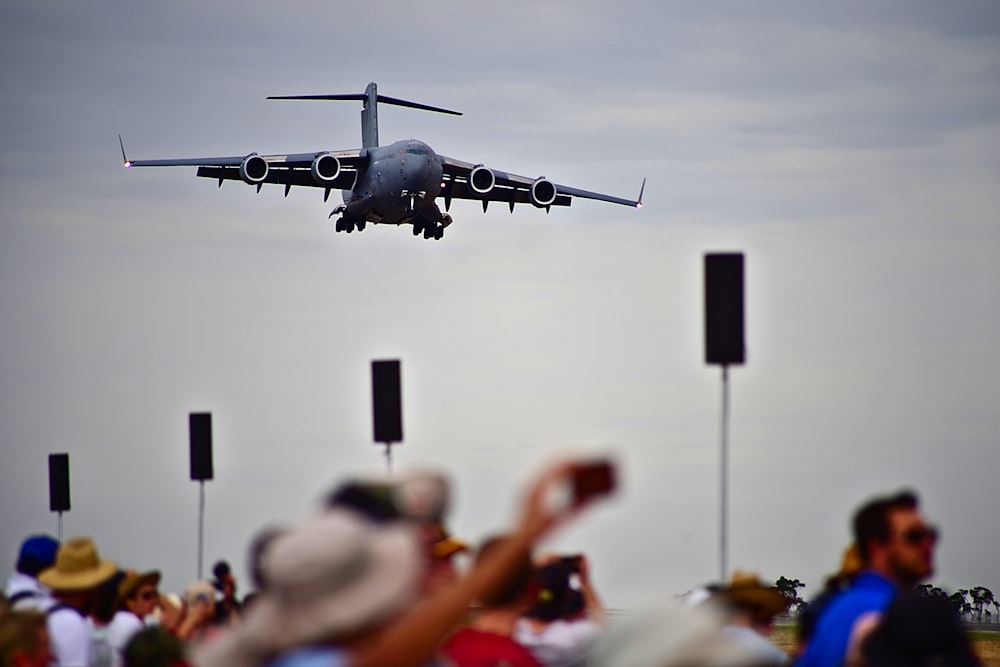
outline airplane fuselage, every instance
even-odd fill
[[[441,187],[443,171],[442,163],[432,148],[423,142],[411,139],[396,142],[387,146],[368,148],[369,160],[365,168],[359,171],[354,188],[343,192],[347,218],[381,224],[407,224],[418,218],[430,222],[439,222],[442,216],[435,202]]]

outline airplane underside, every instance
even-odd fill
[[[364,206],[349,204],[340,204],[328,216],[341,215],[336,221],[336,231],[350,233],[357,231],[364,231],[368,223],[400,226],[407,224],[412,225],[414,236],[423,235],[424,239],[441,240],[444,235],[444,229],[452,223],[453,219],[448,213],[442,213],[435,202],[411,198],[397,215],[387,216],[380,215],[372,205]],[[418,201],[420,206],[413,207]]]

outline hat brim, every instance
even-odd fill
[[[119,594],[123,600],[130,598],[144,585],[151,585],[158,588],[161,578],[161,573],[157,570],[152,570],[137,575],[131,578],[126,578],[119,587]]]
[[[780,592],[774,589],[763,587],[749,587],[745,588],[735,588],[723,592],[721,597],[737,605],[752,608],[768,616],[775,616],[785,611],[788,606],[788,601]]]
[[[93,588],[106,581],[112,577],[118,569],[117,563],[105,560],[99,562],[96,568],[76,573],[68,573],[60,571],[55,567],[48,568],[38,575],[38,581],[54,591],[78,591]]]
[[[365,572],[337,592],[311,600],[285,600],[278,593],[266,592],[257,598],[242,623],[241,633],[255,643],[276,650],[307,643],[331,640],[371,626],[406,608],[416,599],[420,577],[424,567],[419,541],[413,528],[399,524],[375,529],[371,539],[370,562]]]

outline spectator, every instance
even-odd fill
[[[747,667],[756,665],[747,649],[722,634],[722,622],[712,605],[704,604],[696,606],[674,603],[632,614],[611,626],[598,641],[588,660],[588,667]]]
[[[538,660],[547,667],[581,667],[598,638],[605,618],[605,611],[591,582],[589,562],[583,554],[572,556],[548,556],[540,560],[535,575],[538,585],[535,598],[518,623],[514,636],[517,641],[529,648]]]
[[[235,578],[232,574],[228,561],[220,560],[213,566],[213,574],[215,578],[212,583],[221,596],[217,601],[215,615],[213,623],[217,625],[232,625],[239,622],[241,604],[236,595],[237,583]]]
[[[770,642],[769,638],[773,631],[774,618],[788,609],[788,601],[777,588],[765,586],[755,574],[735,571],[731,582],[716,595],[715,600],[720,607],[726,620],[722,633],[736,643],[746,648],[753,657],[753,665],[786,665],[789,661],[789,655]]]
[[[0,611],[0,663],[5,667],[48,667],[52,661],[49,638],[45,614],[36,610],[15,610],[7,608]]]
[[[861,647],[865,638],[877,624],[879,617],[899,590],[910,588],[933,573],[933,554],[938,532],[926,523],[919,511],[917,496],[911,492],[905,491],[890,497],[878,498],[868,502],[856,512],[853,522],[854,541],[857,545],[863,568],[846,590],[835,597],[817,618],[813,636],[796,663],[800,667],[838,667],[843,664],[854,665],[862,663]]]
[[[454,560],[457,555],[468,551],[468,546],[462,541],[453,536],[447,531],[442,523],[433,523],[427,527],[427,540],[429,544],[430,557],[424,586],[425,594],[429,594],[436,590],[453,584],[458,578],[458,571]]]
[[[118,607],[108,627],[108,636],[111,646],[115,653],[114,664],[121,666],[125,647],[133,636],[145,628],[147,618],[153,614],[159,604],[160,596],[158,590],[161,575],[159,571],[153,570],[142,573],[128,572],[118,585]]]
[[[486,598],[494,594],[540,538],[578,512],[590,499],[584,499],[570,507],[553,508],[549,500],[554,490],[566,485],[574,470],[571,464],[550,467],[530,486],[520,518],[509,538],[465,576],[416,604],[426,554],[416,528],[400,521],[377,524],[357,512],[343,508],[330,509],[331,516],[310,519],[269,544],[262,555],[262,572],[266,586],[238,628],[194,649],[191,662],[199,667],[249,667],[265,664],[284,667],[310,665],[365,667],[424,667],[430,662],[443,638],[463,620],[471,600]],[[343,604],[353,597],[364,591],[363,602],[357,605]],[[331,614],[311,614],[306,611],[331,607]],[[389,559],[395,566],[387,567],[382,559]],[[385,541],[396,546],[388,551]],[[384,571],[386,576],[371,577]]]
[[[828,577],[821,592],[804,606],[798,615],[798,646],[799,654],[803,651],[814,631],[816,619],[822,614],[828,604],[848,588],[857,574],[861,571],[862,567],[859,553],[856,545],[852,544],[843,552],[840,568],[837,572]]]
[[[92,647],[90,667],[116,667],[120,666],[120,660],[113,647],[110,635],[110,626],[118,609],[119,595],[118,591],[119,585],[127,575],[124,571],[118,569],[113,576],[99,585],[88,612],[88,620],[91,632]]]
[[[33,609],[46,612],[54,603],[51,592],[37,580],[38,574],[54,564],[59,546],[57,539],[47,535],[41,534],[28,537],[22,542],[15,570],[10,576],[5,587],[4,594],[13,609]]]
[[[529,605],[532,593],[530,587],[533,582],[533,567],[529,555],[525,553],[519,564],[508,573],[501,589],[479,599],[480,606],[478,611],[469,623],[453,634],[442,647],[442,651],[454,667],[492,667],[499,664],[508,667],[542,667],[531,652],[513,638],[514,629],[519,617]],[[480,564],[501,546],[506,538],[498,537],[486,541],[477,552],[476,564]]]
[[[911,590],[899,594],[888,607],[879,624],[865,640],[862,650],[866,664],[882,667],[976,667],[981,664],[972,650],[967,637],[960,626],[953,607],[947,599],[919,595]]]
[[[216,608],[216,590],[210,581],[197,581],[190,585],[185,591],[183,598],[185,611],[176,633],[179,638],[185,641],[198,641],[213,636],[216,632],[215,628]]]
[[[151,626],[135,634],[130,640],[123,651],[124,667],[188,667],[185,659],[184,646],[180,639],[158,626]]]
[[[87,614],[96,597],[98,586],[115,575],[118,568],[114,562],[100,559],[95,543],[89,538],[79,537],[68,541],[59,548],[54,566],[42,571],[37,579],[52,591],[55,603],[48,611],[47,626],[52,646],[54,664],[63,667],[85,667],[91,664],[93,655],[93,637]]]

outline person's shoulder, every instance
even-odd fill
[[[542,667],[529,650],[517,642],[512,637],[483,631],[467,626],[454,633],[444,644],[443,651],[456,667],[480,665],[487,659],[492,663],[502,661],[512,667]]]
[[[268,663],[266,667],[347,667],[349,663],[347,653],[341,649],[330,646],[324,647],[307,647],[293,650],[282,655]]]

